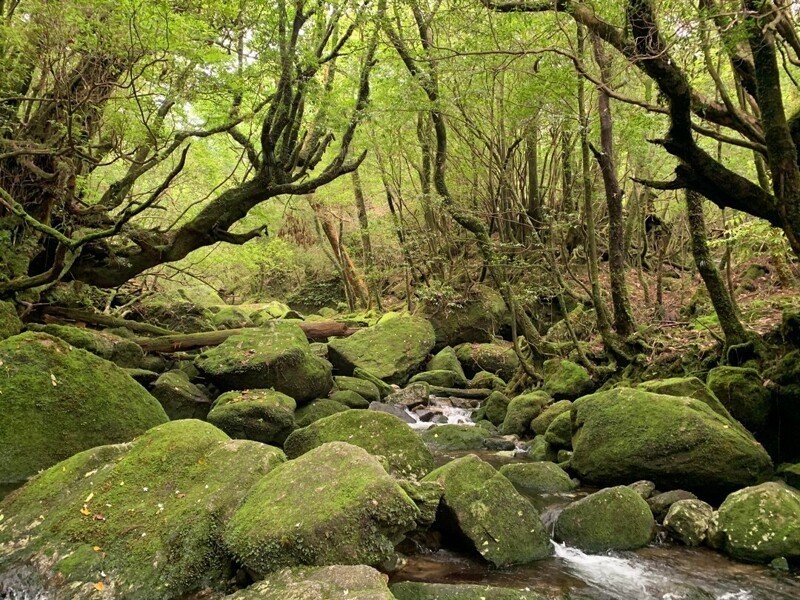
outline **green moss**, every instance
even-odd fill
[[[222,545],[220,527],[230,516],[248,489],[285,458],[280,450],[249,441],[233,441],[215,427],[197,420],[173,421],[150,430],[131,444],[90,449],[50,468],[0,503],[4,526],[0,533],[0,567],[24,562],[42,570],[42,578],[65,588],[102,581],[108,589],[124,590],[125,598],[150,599],[182,597],[207,588],[221,589],[233,572],[233,565]],[[25,530],[31,539],[23,548],[15,542]],[[40,523],[33,531],[28,529],[32,521]],[[59,573],[67,580],[59,582],[55,574]],[[55,592],[54,597],[68,597]]]
[[[520,493],[537,494],[565,493],[573,490],[578,486],[563,469],[553,462],[535,462],[531,463],[518,463],[503,465],[499,470],[514,486]]]
[[[493,391],[483,403],[481,407],[486,419],[499,428],[505,419],[510,401],[506,395],[499,391]]]
[[[337,413],[349,410],[348,406],[333,399],[319,399],[297,410],[295,414],[295,420],[297,427],[302,428],[306,427],[319,420]]]
[[[457,357],[454,349],[450,346],[446,346],[435,355],[428,363],[426,367],[426,371],[433,371],[442,370],[451,371],[457,374],[460,380],[466,384],[466,377],[464,373],[463,368]]]
[[[533,591],[507,588],[462,584],[450,584],[415,582],[408,582],[392,584],[391,590],[397,600],[545,600],[545,596]]]
[[[571,412],[563,412],[555,418],[548,427],[544,434],[544,438],[553,448],[572,448],[572,427]]]
[[[733,418],[728,410],[705,384],[696,377],[674,377],[676,378],[662,379],[649,381],[639,384],[639,388],[652,393],[683,397],[689,397],[704,403],[716,413],[740,427],[742,426]]]
[[[169,291],[163,291],[145,298],[133,308],[141,319],[152,324],[174,331],[186,333],[191,333],[214,330],[213,317],[210,307],[224,305],[224,301],[210,288],[197,286]]]
[[[380,401],[381,395],[377,385],[370,381],[356,377],[338,376],[334,378],[336,387],[341,391],[351,391],[358,394],[369,402],[376,401]]]
[[[675,502],[669,509],[664,519],[664,526],[673,538],[688,546],[697,546],[705,540],[710,521],[713,514],[713,508],[705,502],[695,499],[683,499]]]
[[[514,489],[513,485],[490,465],[472,454],[453,461],[431,472],[423,481],[439,481],[444,487],[442,505],[449,517],[463,534],[473,543],[476,550],[482,557],[497,567],[530,562],[549,556],[552,552],[549,538],[535,508]]]
[[[294,324],[276,321],[263,328],[249,330],[229,338],[217,347],[207,350],[196,359],[195,364],[202,373],[221,390],[263,389],[272,388],[292,397],[299,403],[307,402],[315,398],[326,396],[333,385],[330,364],[311,353],[309,344],[303,331]]]
[[[289,569],[270,574],[264,579],[229,597],[230,600],[341,600],[345,598],[356,600],[396,600],[387,587],[386,577],[375,569],[362,565],[350,566],[337,565],[321,567],[304,567]]]
[[[267,303],[254,305],[249,305],[250,310],[248,315],[253,324],[259,327],[264,327],[270,320],[287,318],[293,312],[289,306],[279,301],[272,301]]]
[[[417,317],[404,316],[389,320],[376,326],[363,329],[348,337],[329,340],[329,357],[338,370],[347,375],[352,374],[356,368],[366,369],[376,377],[389,383],[401,385],[418,369],[434,346],[434,336],[433,329],[428,321]]]
[[[282,445],[286,438],[295,428],[294,412],[297,403],[290,397],[273,390],[248,390],[241,392],[228,392],[217,398],[207,420],[233,438],[254,440],[265,444]]]
[[[506,383],[501,378],[494,374],[487,371],[479,371],[469,382],[467,387],[470,389],[489,389],[499,391],[506,389]]]
[[[500,428],[501,433],[505,435],[523,435],[528,432],[532,420],[537,417],[552,400],[548,394],[542,391],[538,391],[518,396],[512,399],[508,405],[505,417]]]
[[[707,385],[711,391],[730,412],[732,416],[753,432],[764,432],[771,423],[771,419],[774,415],[774,403],[770,390],[766,388],[760,374],[754,369],[724,366],[712,369],[709,373],[707,379]]]
[[[481,371],[486,371],[496,375],[505,381],[511,380],[519,366],[519,360],[511,343],[464,343],[455,348],[457,357],[467,373],[474,374]]]
[[[538,435],[544,434],[554,420],[562,414],[570,411],[572,404],[569,400],[561,400],[549,406],[538,416],[532,420],[530,427],[533,432]]]
[[[353,370],[353,378],[364,380],[375,385],[379,392],[381,398],[384,398],[393,393],[395,390],[392,386],[380,379],[369,371],[358,367]]]
[[[342,441],[362,448],[373,455],[382,458],[388,471],[400,477],[409,478],[419,478],[428,473],[433,467],[433,457],[431,453],[415,432],[397,417],[380,411],[346,411],[326,417],[292,433],[285,442],[285,452],[292,458],[300,456],[327,442]]]
[[[299,565],[358,564],[376,565],[390,557],[402,535],[413,528],[419,511],[414,503],[377,461],[364,450],[343,442],[333,442],[321,446],[275,469],[256,484],[231,519],[225,533],[225,542],[241,563],[256,574],[263,575],[282,567]]]
[[[63,325],[48,324],[48,325],[36,327],[32,330],[40,331],[61,339],[74,347],[83,349],[122,367],[135,368],[140,366],[144,355],[140,346],[132,341],[111,333],[95,331],[89,329]]]
[[[655,524],[647,503],[633,490],[625,486],[619,486],[602,490],[572,503],[563,510],[557,519],[554,532],[556,539],[588,552],[602,552],[610,550],[622,550],[639,548],[648,544],[651,540]]]
[[[457,373],[447,370],[434,370],[432,371],[426,371],[416,374],[410,379],[409,383],[424,382],[430,385],[447,388],[462,388],[466,386],[467,381]]]
[[[368,409],[370,402],[355,391],[347,390],[342,390],[331,393],[330,400],[338,402],[351,409]]]
[[[443,451],[463,450],[482,449],[484,441],[491,436],[489,432],[481,428],[469,425],[446,424],[433,427],[423,432],[420,436],[424,442],[438,450]]]
[[[205,419],[211,408],[211,401],[202,390],[189,381],[188,375],[181,371],[173,370],[160,375],[152,387],[152,393],[159,401],[167,414],[172,420],[183,419]]]
[[[537,435],[530,443],[528,457],[530,460],[537,461],[544,461],[555,462],[557,459],[557,452],[546,440],[544,435]]]
[[[560,359],[551,359],[544,362],[544,382],[543,390],[557,400],[566,399],[573,400],[592,391],[593,383],[587,370],[582,366],[568,360]]]
[[[212,307],[211,309],[214,314],[212,318],[212,322],[216,329],[235,329],[254,326],[246,311],[236,306],[231,306],[225,305],[218,307]]]
[[[95,446],[128,441],[152,427],[166,421],[167,416],[155,398],[117,366],[46,334],[28,332],[0,341],[0,484],[20,482],[39,471],[82,450]]]
[[[16,310],[13,303],[9,302],[0,301],[0,340],[16,335],[22,331],[23,325],[17,314]]]
[[[489,342],[494,334],[510,324],[509,313],[501,296],[494,290],[485,286],[474,286],[470,292],[469,296],[456,302],[445,303],[438,299],[424,302],[423,312],[431,322],[436,333],[436,342],[438,346],[458,344],[464,342]]]

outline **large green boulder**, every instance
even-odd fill
[[[800,459],[800,438],[797,434],[800,429],[800,350],[795,350],[786,354],[772,367],[764,373],[765,379],[770,380],[776,405],[780,446],[780,459],[796,462]]]
[[[0,301],[0,340],[19,334],[22,330],[23,324],[19,318],[13,303],[10,302]]]
[[[318,447],[270,472],[255,485],[229,522],[224,536],[225,544],[248,570],[261,577],[282,567],[305,565],[358,564],[377,565],[394,555],[394,547],[408,531],[414,528],[419,511],[415,504],[375,458],[362,449],[344,442],[332,442]]]
[[[287,318],[294,313],[288,305],[278,301],[273,301],[261,304],[246,305],[241,308],[248,309],[248,316],[255,326],[261,327],[265,326],[271,320]]]
[[[426,371],[440,371],[438,370],[451,371],[457,375],[459,381],[463,382],[464,386],[468,383],[462,366],[457,357],[454,349],[450,346],[446,346],[430,359],[426,367]]]
[[[544,385],[542,390],[557,400],[573,400],[590,392],[594,385],[590,375],[584,367],[567,359],[551,359],[544,362],[543,368]]]
[[[510,326],[510,315],[503,299],[497,291],[485,286],[474,286],[467,297],[457,303],[426,302],[423,306],[423,313],[430,321],[436,334],[436,346],[456,345],[465,342],[490,342],[493,335]]]
[[[780,556],[790,560],[800,559],[800,492],[781,483],[769,482],[760,485],[741,489],[729,495],[720,507],[709,529],[708,537],[711,544],[736,559],[767,563]]]
[[[498,567],[526,563],[552,555],[552,549],[548,535],[538,513],[531,503],[517,492],[509,481],[490,465],[474,455],[466,455],[434,470],[422,481],[438,481],[444,486],[444,493],[440,509],[443,528],[453,523],[458,531],[469,540],[476,550],[485,560]]]
[[[671,505],[663,521],[665,529],[670,533],[671,537],[689,546],[697,546],[705,540],[707,531],[714,512],[712,507],[703,501],[696,499],[681,499]]]
[[[468,383],[468,389],[489,389],[497,391],[503,391],[507,387],[506,382],[496,375],[487,371],[478,371]]]
[[[530,427],[534,434],[539,435],[545,434],[552,422],[561,415],[570,412],[572,404],[569,400],[561,400],[554,403],[543,410],[541,414],[534,418],[531,423]]]
[[[422,433],[421,437],[424,442],[435,449],[441,451],[453,451],[482,449],[484,446],[484,441],[491,436],[490,432],[482,428],[471,425],[449,424],[445,424],[430,428]]]
[[[511,588],[464,584],[451,584],[416,582],[407,581],[391,585],[391,590],[397,600],[545,600],[546,596],[529,590],[519,590]]]
[[[545,392],[541,391],[536,391],[518,396],[512,399],[508,405],[505,417],[500,427],[500,432],[505,435],[524,435],[529,431],[530,425],[533,419],[540,415],[545,408],[552,402],[552,398]]]
[[[297,428],[303,428],[319,420],[332,415],[350,410],[348,406],[334,399],[327,398],[317,400],[299,408],[295,414],[295,420]]]
[[[49,324],[42,326],[32,326],[33,330],[40,331],[62,339],[71,345],[85,350],[125,368],[136,368],[141,365],[144,355],[140,346],[131,340],[110,333],[72,326],[64,325]]]
[[[554,448],[568,449],[572,448],[572,426],[571,411],[569,412],[563,412],[555,418],[551,422],[544,434],[544,440]]]
[[[330,364],[312,353],[305,335],[298,326],[287,322],[275,321],[262,328],[249,330],[230,337],[218,346],[205,351],[195,361],[195,365],[207,379],[223,391],[272,388],[293,398],[300,404],[308,402],[316,398],[326,396],[333,386]]]
[[[237,329],[247,327],[252,327],[253,323],[245,310],[237,306],[232,306],[224,305],[222,306],[210,307],[210,311],[213,313],[212,322],[216,329],[220,330]]]
[[[26,332],[0,342],[0,485],[18,484],[36,473],[78,452],[92,447],[129,441],[154,426],[166,422],[167,416],[157,400],[121,368],[86,351],[72,347],[62,340],[42,333]]]
[[[486,399],[481,406],[481,410],[486,419],[499,428],[505,420],[510,400],[505,394],[499,391],[493,391]]]
[[[387,576],[370,567],[363,565],[333,565],[320,567],[298,567],[291,569],[286,569],[267,575],[266,578],[228,597],[232,600],[396,600],[387,586]]]
[[[370,402],[356,392],[351,390],[339,390],[332,393],[329,399],[333,401],[338,402],[351,409],[369,409]]]
[[[522,493],[534,495],[541,494],[566,493],[574,490],[577,485],[562,468],[552,462],[541,462],[503,464],[499,471],[513,484],[516,489]]]
[[[764,384],[763,380],[756,369],[726,366],[720,366],[709,371],[706,382],[708,387],[728,410],[730,414],[760,438],[774,424],[775,414],[775,407],[771,392]]]
[[[210,411],[212,403],[205,392],[191,382],[186,374],[179,370],[172,370],[161,374],[154,383],[151,389],[151,393],[161,404],[171,420],[192,418],[204,420]]]
[[[207,417],[208,421],[219,428],[234,439],[248,439],[267,444],[280,446],[295,427],[294,413],[296,406],[295,400],[284,394],[268,389],[227,392],[217,398]]]
[[[582,397],[573,403],[572,414],[573,431],[572,438],[574,453],[571,460],[571,467],[583,482],[602,485],[625,484],[641,479],[651,479],[661,489],[684,488],[702,494],[718,495],[757,482],[771,474],[772,466],[769,456],[755,440],[701,402],[690,398],[654,394],[640,389],[619,388]]]
[[[409,383],[423,382],[433,386],[453,389],[466,387],[467,381],[457,373],[449,370],[436,370],[432,371],[425,371],[415,374],[409,381]]]
[[[408,425],[398,418],[385,412],[375,411],[348,410],[321,419],[293,432],[285,441],[285,451],[290,458],[298,457],[317,447],[329,442],[342,441],[357,446],[382,459],[385,466],[392,474],[404,478],[420,478],[428,473],[433,467],[433,456],[417,434]]]
[[[377,385],[370,381],[356,377],[340,376],[334,377],[336,387],[340,391],[351,391],[357,393],[362,397],[369,402],[376,401],[380,401],[381,395]]]
[[[739,425],[727,409],[707,386],[698,377],[676,377],[674,378],[653,380],[641,383],[638,387],[643,390],[657,394],[692,398],[705,404],[719,415]]]
[[[376,377],[389,383],[401,385],[407,382],[410,376],[419,369],[434,346],[434,332],[429,322],[423,318],[408,316],[398,316],[375,326],[363,329],[348,337],[329,340],[329,357],[334,365],[342,374],[351,375],[356,368],[365,369]]]
[[[519,359],[511,342],[499,342],[495,343],[465,343],[455,347],[457,357],[467,374],[474,376],[478,372],[485,371],[496,375],[506,382],[511,380],[519,366]]]
[[[646,545],[650,542],[655,527],[655,523],[647,503],[633,490],[625,485],[601,490],[568,505],[560,514],[555,525],[554,536],[559,540],[584,551],[594,553],[615,550],[635,549]]]
[[[379,392],[380,398],[385,398],[395,392],[395,388],[365,369],[356,367],[353,371],[353,378],[362,380],[373,384]]]
[[[222,542],[221,529],[252,485],[286,459],[280,450],[251,441],[233,440],[212,425],[194,420],[175,421],[153,428],[132,443],[98,447],[81,452],[43,472],[0,503],[0,579],[25,582],[21,597],[64,598],[119,597],[139,600],[182,598],[208,589],[225,590],[237,567]],[[104,588],[105,594],[92,595]]]
[[[196,286],[167,291],[162,291],[144,298],[132,307],[135,316],[144,321],[169,330],[184,333],[194,333],[214,330],[212,307],[226,304],[210,287]]]

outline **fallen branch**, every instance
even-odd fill
[[[79,309],[54,306],[47,306],[40,309],[45,321],[50,321],[54,320],[79,322],[107,327],[123,327],[135,332],[160,336],[175,335],[174,331],[166,329],[146,323],[142,323],[91,311]]]

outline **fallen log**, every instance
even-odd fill
[[[249,331],[254,331],[254,328],[244,328],[185,334],[178,334],[168,335],[152,338],[139,338],[135,340],[145,352],[157,352],[168,353],[195,348],[219,345],[232,336]],[[296,323],[304,332],[309,341],[322,341],[332,337],[347,337],[358,331],[358,328],[352,328],[343,323],[332,321],[319,321],[315,322],[300,322]]]
[[[175,335],[176,332],[146,323],[142,323],[87,310],[54,306],[46,306],[41,309],[44,322],[52,322],[53,320],[77,322],[108,327],[123,327],[135,332],[160,336]]]

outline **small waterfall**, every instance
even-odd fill
[[[426,430],[436,425],[447,424],[455,424],[474,425],[471,416],[475,409],[473,408],[461,408],[450,405],[450,399],[431,396],[426,408],[445,417],[447,419],[446,423],[442,422],[424,421],[420,420],[419,415],[413,411],[406,409],[406,413],[415,420],[409,424],[411,428],[418,430]]]

